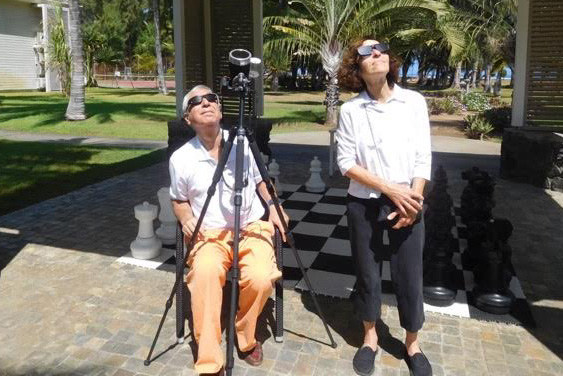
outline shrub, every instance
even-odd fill
[[[477,111],[481,112],[491,108],[489,101],[486,95],[476,92],[471,92],[463,96],[462,101],[469,111]]]
[[[503,103],[502,102],[500,98],[501,97],[490,97],[489,100],[490,105],[493,107],[497,107],[502,106]]]
[[[450,114],[454,114],[459,112],[464,109],[463,108],[463,104],[454,96],[449,96],[451,97],[448,97],[442,101],[442,107],[446,113]]]
[[[465,118],[465,123],[466,123],[464,131],[467,136],[472,139],[479,139],[483,140],[488,134],[494,130],[493,125],[486,120],[482,115],[470,115]]]
[[[454,114],[460,112],[463,108],[463,106],[454,96],[443,99],[430,98],[427,103],[429,114],[436,115],[443,113]]]
[[[442,114],[443,110],[440,100],[434,98],[430,98],[427,102],[427,105],[429,114],[434,115]]]
[[[500,107],[495,107],[487,110],[483,112],[483,117],[493,126],[496,131],[502,132],[505,127],[509,127],[511,124],[511,116],[512,110],[510,106],[504,106]]]

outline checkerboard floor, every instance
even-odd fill
[[[299,257],[316,293],[339,298],[349,298],[355,287],[356,278],[353,269],[347,224],[345,200],[347,193],[345,189],[329,189],[323,193],[308,193],[304,186],[284,184],[283,191],[280,195],[285,210],[290,217],[289,228],[293,233]],[[440,307],[424,304],[425,311],[434,312],[461,317],[470,317],[484,320],[504,322],[534,326],[534,321],[518,279],[513,276],[509,287],[516,297],[516,301],[509,315],[496,315],[485,313],[472,305],[473,273],[463,266],[461,254],[467,245],[465,237],[465,226],[461,223],[457,207],[452,214],[456,219],[456,225],[452,229],[454,240],[453,248],[454,252],[453,262],[457,269],[454,280],[457,288],[455,303],[447,307]],[[294,253],[290,248],[284,248],[283,263],[284,287],[302,290],[308,290]],[[174,272],[174,250],[170,248],[163,248],[163,252],[158,258],[151,260],[136,260],[129,253],[117,261],[150,268]],[[390,274],[389,254],[384,257],[382,268],[382,291],[385,303],[396,305]],[[384,232],[384,244],[388,244],[387,236]]]

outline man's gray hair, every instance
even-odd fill
[[[188,108],[188,103],[189,99],[191,99],[193,93],[198,90],[205,89],[209,91],[209,92],[213,92],[212,91],[208,86],[201,84],[193,87],[184,97],[182,105],[182,110],[183,116],[185,116],[187,112]]]

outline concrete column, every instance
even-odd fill
[[[176,103],[176,113],[178,118],[182,118],[182,102],[186,91],[185,84],[185,45],[184,47],[185,39],[185,0],[173,0],[174,32],[175,56],[175,81]]]
[[[44,44],[45,68],[45,88],[47,93],[53,91],[51,82],[53,74],[57,75],[48,67],[47,62],[49,58],[48,49],[49,37],[50,39],[49,31],[48,4],[40,4],[39,7],[41,7],[42,15],[42,23]]]
[[[518,0],[518,10],[516,30],[516,42],[514,78],[514,87],[512,105],[512,118],[511,125],[515,127],[521,127],[526,125],[527,82],[529,38],[529,20],[530,0]]]
[[[219,88],[214,88],[214,84],[213,79],[214,75],[212,61],[212,30],[211,7],[211,0],[203,0],[204,20],[204,31],[205,67],[205,75],[206,85],[214,91],[215,91]]]
[[[254,37],[253,46],[254,51],[252,51],[253,55],[263,60],[263,13],[262,0],[252,0],[253,16],[253,33]],[[264,113],[264,85],[263,80],[264,68],[264,64],[262,63],[259,70],[259,76],[255,81],[256,99],[255,108],[257,116],[262,116]]]

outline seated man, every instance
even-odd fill
[[[232,248],[234,233],[234,187],[236,146],[236,138],[215,194],[211,199],[195,244],[188,258],[189,272],[187,276],[187,284],[191,294],[191,304],[195,337],[199,347],[195,370],[199,373],[222,373],[224,361],[220,345],[221,339],[220,317],[223,287],[233,258]],[[262,345],[254,339],[257,319],[272,291],[273,283],[282,276],[276,265],[273,244],[274,225],[280,229],[284,240],[283,228],[265,184],[262,180],[247,142],[244,143],[244,155],[242,203],[240,213],[240,239],[239,248],[240,286],[239,305],[235,326],[239,349],[246,354],[245,360],[252,365],[260,365],[262,361]],[[228,133],[220,128],[221,113],[217,96],[207,86],[197,85],[184,97],[183,112],[187,123],[195,130],[196,136],[172,154],[170,161],[171,197],[175,214],[180,222],[187,241],[191,238],[206,199],[208,190]],[[257,192],[270,207],[268,222],[261,220],[266,211],[258,196]]]

